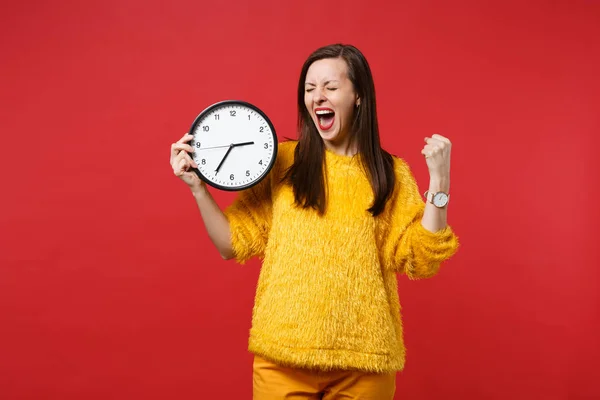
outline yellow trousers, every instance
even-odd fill
[[[351,371],[333,371],[329,372],[283,367],[255,355],[253,367],[253,400],[318,400],[347,400],[351,399],[370,400],[394,400],[396,373],[379,374]]]

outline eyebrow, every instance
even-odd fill
[[[327,84],[335,82],[339,83],[339,80],[329,80],[325,82],[324,85],[329,85]],[[317,86],[314,83],[310,82],[305,82],[305,85]]]

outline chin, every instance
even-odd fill
[[[329,142],[333,144],[338,140],[338,136],[337,133],[324,134],[320,132],[321,139],[327,142]]]
[[[337,138],[338,140],[339,134],[339,129],[335,126],[330,129],[329,130],[324,132],[317,128],[317,130],[322,139],[331,142],[335,142]]]

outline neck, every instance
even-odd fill
[[[347,138],[343,142],[339,143],[328,141],[324,141],[325,148],[330,151],[338,155],[345,156],[352,156],[356,155],[358,151],[358,147],[356,143]]]

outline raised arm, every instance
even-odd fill
[[[440,135],[436,134],[429,138],[425,138],[426,144],[421,152],[425,156],[430,176],[430,180],[428,192],[428,196],[433,196],[435,193],[442,192],[449,194],[450,186],[450,166],[451,144],[450,140]],[[447,221],[448,205],[441,208],[437,207],[429,201],[427,201],[425,207],[422,223],[425,228],[431,232],[435,232],[439,231],[447,226]]]
[[[387,230],[383,239],[383,257],[387,267],[399,272],[403,272],[411,279],[431,277],[437,273],[442,262],[451,257],[457,250],[459,245],[457,237],[447,222],[447,215],[448,205],[439,208],[429,202],[424,203],[413,175],[404,161],[397,159],[396,163],[397,187],[391,201],[388,218],[389,222]],[[438,144],[442,137],[438,135],[426,139],[427,144],[422,151],[426,158],[430,173],[429,192],[434,193],[441,191],[448,193],[449,187],[449,146]]]

